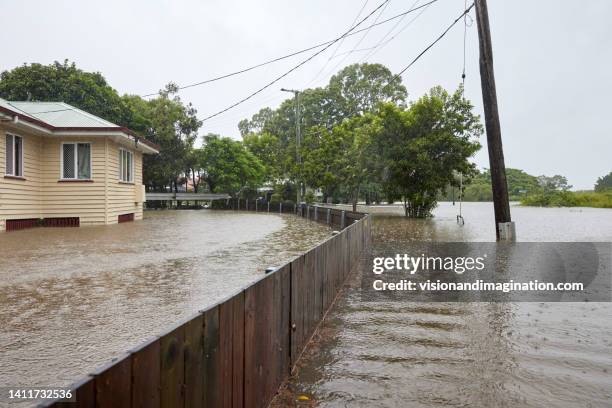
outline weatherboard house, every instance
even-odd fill
[[[143,154],[158,154],[158,147],[126,128],[118,126],[67,104],[59,102],[10,102],[0,98],[0,173],[0,216],[0,231],[20,229],[39,225],[57,226],[104,225],[143,218],[144,187],[142,183]]]

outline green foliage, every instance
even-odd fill
[[[284,200],[282,203],[284,209],[289,209],[294,207],[295,206],[295,202],[292,200]]]
[[[612,208],[612,192],[608,191],[604,192],[582,192],[560,191],[549,191],[547,192],[542,192],[530,195],[521,200],[521,204],[527,206],[554,207],[585,207],[608,208]]]
[[[332,77],[328,85],[322,88],[307,89],[300,93],[300,114],[302,133],[302,155],[310,147],[317,148],[322,141],[317,139],[325,137],[320,135],[322,129],[330,131],[345,120],[374,110],[379,103],[384,102],[403,104],[407,94],[405,87],[401,83],[401,79],[395,76],[385,66],[378,64],[355,64],[345,68]],[[274,135],[278,140],[281,155],[277,157],[274,170],[280,171],[280,177],[295,180],[301,176],[301,170],[296,164],[296,137],[295,102],[294,98],[288,98],[277,109],[263,108],[250,119],[241,120],[238,127],[246,143],[262,162],[266,163],[266,152],[261,150],[257,143],[251,139],[253,133]],[[313,168],[304,168],[303,178],[309,178],[322,173],[321,168],[314,168],[318,164],[312,164]],[[333,180],[327,180],[326,184],[330,187],[334,184]],[[309,166],[307,159],[303,157],[304,167]],[[317,137],[308,136],[313,134]]]
[[[304,201],[308,204],[313,204],[315,201],[315,196],[313,192],[308,190],[304,196]]]
[[[506,178],[508,187],[509,197],[511,201],[519,201],[527,195],[535,193],[541,190],[538,178],[518,169],[506,168]],[[471,177],[464,177],[463,182],[464,186],[463,195],[463,201],[492,201],[491,178],[489,170],[486,169],[482,172],[478,172]],[[449,201],[453,199],[453,191],[455,200],[459,199],[459,189],[447,188],[446,192],[443,196],[443,199]]]
[[[565,191],[569,190],[572,186],[568,184],[567,178],[563,176],[559,175],[555,175],[550,177],[542,175],[537,177],[538,182],[543,192]]]
[[[238,141],[226,137],[210,134],[204,137],[204,145],[201,153],[199,166],[203,180],[207,183],[211,192],[226,192],[238,196],[249,189],[255,189],[260,186],[264,176],[264,167],[258,159]]]
[[[401,78],[392,74],[390,70],[381,64],[371,64],[366,63],[350,65],[344,68],[331,78],[327,89],[330,95],[330,99],[334,101],[338,116],[342,119],[364,114],[375,110],[379,103],[390,103],[402,106],[407,96],[407,91],[401,83]]]
[[[197,117],[197,112],[191,104],[184,105],[178,96],[170,97],[171,93],[175,91],[175,85],[169,84],[159,97],[146,102],[138,97],[132,97],[126,98],[136,117],[142,118],[142,122],[145,126],[145,134],[147,138],[161,147],[159,155],[145,156],[144,161],[144,182],[156,191],[167,185],[177,187],[181,182],[180,178],[182,174],[188,174],[188,170],[198,158],[196,153],[192,152],[194,142],[197,137],[197,133],[202,123]]]
[[[287,99],[277,109],[263,108],[250,119],[238,123],[243,142],[215,135],[205,135],[202,148],[193,148],[201,123],[193,106],[185,103],[177,96],[178,87],[171,83],[155,98],[148,100],[129,95],[120,96],[99,73],[86,73],[66,61],[45,66],[40,64],[25,65],[0,74],[0,96],[10,99],[53,101],[61,100],[122,126],[128,127],[161,146],[160,155],[145,158],[144,182],[153,190],[176,189],[191,176],[195,190],[207,186],[211,192],[228,192],[234,196],[255,198],[262,182],[275,187],[271,200],[293,206],[298,178],[310,189],[322,189],[325,201],[331,197],[334,202],[356,202],[361,197],[374,202],[403,199],[408,216],[421,217],[429,216],[440,193],[448,186],[457,186],[456,172],[461,172],[468,179],[475,175],[474,166],[467,161],[480,147],[477,140],[482,132],[482,127],[469,102],[463,98],[461,89],[451,94],[438,87],[409,106],[405,104],[407,93],[399,78],[381,64],[354,64],[339,71],[325,87],[305,90],[299,95],[302,138],[300,149],[301,164],[296,161],[296,112],[294,98]],[[474,176],[474,183],[466,188],[466,195],[471,190],[481,198],[491,193],[485,174]],[[525,173],[509,174],[507,179],[520,191],[534,183]],[[555,190],[563,190],[568,184],[561,179],[539,180]],[[307,202],[315,201],[311,192],[304,197]]]
[[[390,104],[382,106],[380,114],[380,133],[375,137],[379,155],[379,170],[383,180],[384,188],[390,200],[401,198],[404,202],[406,215],[413,217],[428,217],[436,204],[437,195],[449,185],[454,186],[459,185],[454,173],[459,172],[469,176],[475,172],[474,165],[467,160],[481,147],[477,140],[483,131],[478,117],[472,113],[473,108],[470,102],[464,99],[460,88],[452,95],[437,87],[411,105],[407,111]]]
[[[137,96],[129,95],[119,96],[116,90],[109,86],[101,74],[82,71],[66,60],[62,63],[58,62],[49,65],[35,64],[25,65],[0,73],[0,97],[10,100],[55,101],[62,101],[121,126],[127,127],[144,136],[161,147],[160,154],[155,156],[144,156],[144,183],[152,190],[176,189],[178,184],[184,180],[182,176],[190,165],[189,155],[201,123],[197,118],[196,111],[190,103],[186,105],[177,97],[171,97],[177,90],[176,85],[170,84],[160,93],[159,97],[145,100]]]
[[[606,175],[597,179],[596,183],[594,188],[596,192],[601,192],[608,191],[612,190],[612,172],[611,172]]]
[[[279,138],[267,132],[260,133],[251,133],[243,136],[243,145],[260,160],[264,168],[264,180],[268,182],[277,182],[281,177],[284,172],[285,163],[281,160],[283,156],[282,147]]]
[[[273,193],[270,198],[270,202],[274,204],[280,203],[282,200],[282,195],[278,193]]]
[[[120,96],[117,91],[108,85],[104,77],[98,72],[93,73],[82,71],[73,64],[66,60],[62,63],[58,62],[48,65],[44,65],[36,63],[23,65],[0,74],[0,97],[9,100],[28,101],[61,101],[122,126],[128,126],[132,120],[132,112]]]

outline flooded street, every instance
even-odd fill
[[[452,303],[381,301],[362,302],[360,275],[372,272],[363,268],[350,278],[348,287],[328,316],[314,342],[306,353],[282,398],[277,399],[275,406],[295,405],[296,395],[305,394],[312,400],[305,405],[331,407],[612,407],[612,305],[608,303]],[[370,208],[373,213],[373,252],[403,251],[411,241],[494,241],[492,203],[463,203],[463,213],[466,223],[462,228],[456,224],[457,206],[442,202],[431,220],[409,220],[401,217],[401,209],[388,207]],[[612,211],[586,208],[533,208],[512,206],[512,215],[516,222],[519,241],[612,241]]]
[[[282,264],[330,236],[330,231],[326,226],[291,215],[219,211],[153,211],[145,214],[144,221],[109,226],[56,229],[36,229],[0,234],[0,386],[65,386],[91,372],[117,355],[168,329],[180,320],[249,284],[263,274],[266,267]]]

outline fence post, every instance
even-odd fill
[[[294,213],[297,214],[297,208],[295,203],[294,206]]]
[[[307,205],[306,208],[306,217],[309,221],[310,217],[310,205]]]
[[[314,206],[314,220],[317,221],[318,221],[318,206]]]
[[[256,199],[255,202],[255,212],[259,211],[258,210],[258,199]]]
[[[267,211],[269,214],[270,210],[270,203],[268,200],[267,205]]]
[[[248,211],[249,209],[249,200],[248,197],[245,201],[246,205],[245,210]]]
[[[331,222],[331,210],[329,207],[327,210],[327,221],[326,219],[328,226]]]
[[[237,198],[237,208],[235,209],[240,210],[240,198]]]
[[[345,228],[345,211],[343,210],[341,214],[341,226],[340,228],[341,230]]]
[[[279,207],[279,212],[282,213],[282,204],[283,206],[282,202],[280,202]]]

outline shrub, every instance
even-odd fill
[[[601,193],[593,192],[552,191],[554,192],[539,193],[530,195],[521,200],[521,204],[527,206],[554,207],[585,207],[608,208],[612,208],[612,192],[603,192]]]
[[[311,191],[307,191],[304,197],[304,201],[308,204],[311,204],[315,202],[315,197],[313,192]]]
[[[273,193],[270,198],[270,202],[273,204],[277,204],[281,202],[282,200],[282,195],[279,193]]]

